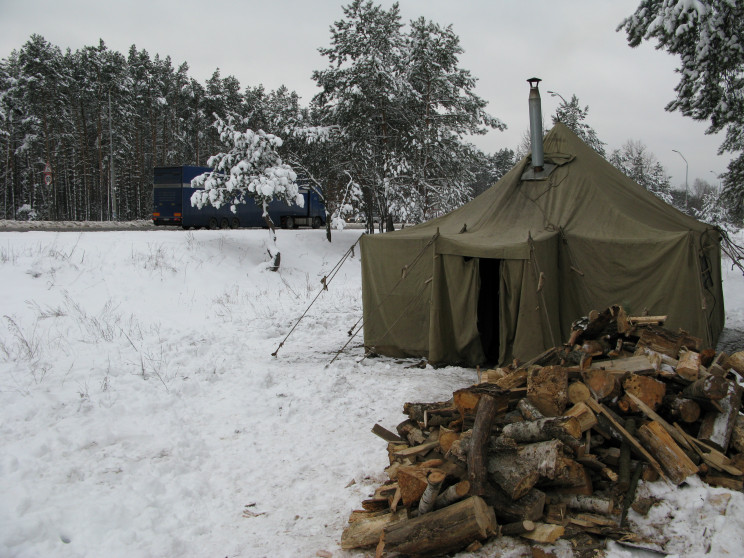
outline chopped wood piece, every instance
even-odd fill
[[[409,507],[420,499],[428,485],[427,477],[431,469],[415,466],[401,467],[398,471],[397,478],[401,493],[401,498],[404,506]]]
[[[419,515],[422,515],[428,513],[433,510],[443,482],[445,478],[444,474],[435,470],[427,476],[427,486],[419,501],[418,509]]]
[[[566,368],[559,366],[547,366],[542,368],[530,370],[528,376],[527,397],[538,409],[544,416],[555,416],[562,415],[565,410],[568,399],[568,374]]]
[[[545,522],[553,524],[566,526],[568,524],[567,507],[565,503],[559,503],[546,506],[545,515]]]
[[[500,486],[513,500],[517,500],[526,494],[537,482],[541,476],[548,479],[554,479],[558,473],[559,466],[564,465],[562,454],[562,443],[556,440],[542,442],[520,446],[516,452],[504,452],[493,454],[489,457],[487,467],[490,478]]]
[[[573,510],[589,512],[607,515],[614,513],[615,509],[615,503],[611,498],[597,495],[556,495],[558,501]]]
[[[445,507],[463,499],[470,493],[470,485],[469,481],[465,480],[457,483],[444,490],[437,498],[435,502],[435,508],[437,509]]]
[[[650,326],[642,330],[638,343],[638,347],[647,347],[657,352],[665,354],[673,358],[678,358],[680,348],[684,346],[691,350],[700,351],[703,340],[691,336],[683,331],[676,333],[661,327],[655,326]]]
[[[529,520],[520,521],[511,523],[500,526],[500,532],[501,536],[515,536],[519,535],[523,533],[530,532],[534,530],[536,526],[534,522]]]
[[[372,429],[372,432],[384,440],[388,442],[398,442],[402,439],[397,435],[378,424],[375,424]]]
[[[559,439],[563,441],[563,438],[571,437],[577,441],[581,436],[581,424],[577,418],[563,416],[561,417],[550,417],[510,424],[505,426],[502,431],[502,436],[510,438],[518,442],[527,443],[546,441],[553,439]]]
[[[693,382],[682,391],[683,396],[695,399],[699,401],[718,401],[722,399],[728,394],[729,382],[724,378],[716,376],[709,376]]]
[[[618,372],[598,369],[588,370],[582,372],[583,382],[590,390],[597,400],[611,399],[620,396],[622,392],[620,381],[627,373],[623,371]]]
[[[527,398],[523,398],[517,403],[517,408],[523,417],[527,420],[532,421],[540,419],[546,416]]]
[[[518,500],[514,500],[498,487],[490,487],[486,497],[488,502],[494,509],[497,517],[501,520],[507,522],[512,522],[524,520],[538,521],[543,515],[546,499],[546,494],[542,491],[535,488],[531,489],[528,493]]]
[[[564,413],[564,416],[576,417],[578,419],[582,433],[591,429],[597,422],[597,418],[591,409],[583,402],[577,403],[571,408]]]
[[[376,545],[385,526],[389,524],[407,519],[407,513],[404,509],[396,512],[388,512],[381,514],[370,515],[368,519],[359,518],[343,530],[341,538],[341,548],[346,550]]]
[[[611,370],[619,373],[624,372],[636,373],[653,372],[655,369],[651,360],[645,355],[639,355],[630,357],[599,361],[592,363],[591,369]]]
[[[744,416],[738,414],[735,421],[730,440],[730,447],[738,452],[743,453],[744,451]]]
[[[680,448],[662,425],[654,420],[642,426],[638,429],[638,437],[645,446],[659,462],[672,482],[679,485],[689,476],[698,472],[698,468]]]
[[[638,412],[638,406],[629,398],[627,394],[633,394],[651,408],[655,411],[661,404],[666,391],[666,384],[651,377],[632,374],[622,383],[626,394],[617,405],[622,409],[632,412]]]
[[[666,396],[663,403],[668,409],[669,415],[672,420],[680,420],[687,423],[694,423],[700,418],[701,410],[700,405],[692,399],[682,397],[678,395]]]
[[[729,356],[726,360],[726,366],[729,368],[733,368],[737,372],[742,375],[744,375],[744,351],[739,351]]]
[[[679,361],[676,370],[677,374],[686,380],[691,381],[695,381],[698,379],[701,365],[701,354],[694,351],[681,351]]]
[[[520,369],[514,371],[492,383],[504,389],[514,389],[526,385],[527,379],[527,369]]]
[[[628,322],[633,325],[661,325],[667,320],[668,316],[664,315],[665,316],[636,316],[628,317]]]
[[[711,446],[693,437],[684,431],[679,425],[675,423],[674,427],[690,444],[696,452],[704,460],[706,464],[719,471],[726,472],[733,475],[738,476],[744,475],[744,472],[733,465],[731,460],[724,454]]]
[[[424,454],[439,446],[439,440],[436,441],[428,442],[415,446],[410,447],[400,450],[394,452],[395,457],[409,457]]]
[[[408,441],[410,445],[416,445],[424,443],[426,441],[426,437],[416,421],[409,419],[399,424],[396,428],[401,438]]]
[[[710,412],[705,415],[701,423],[698,439],[712,445],[723,452],[727,451],[732,433],[734,429],[741,405],[742,397],[742,389],[736,382],[726,380],[728,387],[726,396],[719,401],[722,408],[721,412]]]
[[[703,479],[710,485],[730,489],[728,490],[742,491],[744,488],[744,479],[733,477],[721,474],[709,474]]]
[[[582,382],[574,382],[568,385],[568,398],[571,403],[576,404],[582,402],[588,398],[591,397],[591,393],[588,387]]]
[[[543,523],[537,523],[534,530],[521,534],[521,537],[540,543],[547,544],[551,544],[564,535],[565,529],[563,526],[559,525]]]
[[[486,454],[486,443],[490,435],[492,423],[497,412],[497,402],[495,398],[489,395],[483,395],[479,403],[472,434],[470,449],[467,456],[468,476],[471,486],[471,494],[481,496],[485,493],[485,485],[487,481]]]
[[[493,510],[479,496],[473,496],[468,499],[410,520],[393,523],[386,526],[383,532],[383,545],[382,549],[386,552],[412,555],[431,554],[443,554],[456,551],[466,547],[474,541],[484,539],[497,533],[498,527]]]

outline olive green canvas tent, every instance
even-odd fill
[[[434,364],[457,363],[469,365],[530,359],[550,347],[561,345],[569,338],[572,321],[617,303],[633,314],[669,315],[665,327],[682,328],[714,347],[723,326],[724,313],[720,263],[720,236],[717,230],[676,210],[622,174],[562,124],[556,124],[544,139],[545,161],[552,170],[542,179],[528,178],[529,156],[484,193],[453,212],[417,226],[384,234],[364,236],[361,241],[365,348],[382,355],[424,357]]]

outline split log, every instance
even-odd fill
[[[525,420],[532,421],[536,420],[546,417],[528,398],[523,398],[518,402],[517,407],[518,410]]]
[[[536,542],[544,544],[551,544],[553,543],[565,534],[565,528],[561,525],[542,523],[535,524],[535,529],[520,535],[523,538]]]
[[[426,436],[421,429],[416,421],[408,419],[399,424],[396,428],[398,433],[402,439],[408,440],[410,445],[418,445],[424,443],[426,440]]]
[[[591,396],[591,392],[587,386],[582,382],[574,382],[568,385],[568,398],[571,403],[576,404],[584,401]]]
[[[700,405],[692,399],[682,397],[678,395],[666,396],[663,402],[668,410],[669,417],[674,420],[679,420],[688,423],[695,423],[700,417],[701,412]]]
[[[677,374],[684,379],[690,381],[694,381],[698,380],[701,366],[701,354],[694,351],[688,351],[681,351],[678,365],[677,365],[676,370]]]
[[[443,454],[446,454],[450,449],[452,445],[455,441],[460,439],[461,433],[450,430],[440,426],[440,431],[438,440],[440,448]]]
[[[729,390],[729,382],[724,378],[716,376],[708,376],[692,383],[683,390],[682,395],[689,398],[692,398],[698,401],[718,401],[724,398],[727,394]]]
[[[399,458],[403,458],[416,456],[423,455],[438,447],[440,442],[436,439],[435,441],[429,442],[399,450],[394,452],[394,455]]]
[[[733,477],[722,474],[712,474],[710,473],[704,477],[704,481],[710,485],[720,487],[736,491],[742,491],[744,488],[744,479]]]
[[[411,555],[436,554],[443,554],[460,550],[475,541],[482,540],[497,533],[498,527],[493,510],[479,496],[473,496],[468,499],[410,520],[389,524],[384,529],[378,551]]]
[[[623,371],[613,371],[598,369],[592,369],[582,372],[583,382],[590,390],[597,400],[612,399],[621,395],[622,391],[620,381],[627,373]]]
[[[654,365],[650,359],[644,354],[630,357],[599,361],[592,363],[590,369],[612,370],[619,373],[623,372],[636,373],[649,373],[655,370]]]
[[[396,512],[388,512],[380,514],[368,514],[369,518],[360,518],[356,520],[343,530],[341,538],[341,548],[346,550],[371,546],[377,544],[385,526],[408,519],[406,510],[400,510]]]
[[[744,375],[744,351],[739,351],[729,356],[726,361],[727,368],[732,368],[741,375]]]
[[[527,383],[527,397],[538,409],[544,416],[555,416],[562,415],[565,410],[568,399],[568,374],[566,368],[559,366],[547,366],[542,368],[530,370]]]
[[[676,333],[658,326],[650,326],[642,330],[637,346],[641,348],[647,347],[652,350],[669,356],[676,359],[682,346],[684,346],[691,350],[701,351],[702,339],[691,336],[682,330]]]
[[[736,420],[733,428],[729,446],[738,452],[743,453],[744,451],[744,418],[741,414],[737,414]]]
[[[561,417],[550,417],[506,425],[502,431],[502,436],[510,438],[518,442],[529,443],[548,441],[554,439],[558,439],[562,441],[566,438],[572,438],[576,441],[580,439],[582,431],[580,422],[577,418],[563,416]]]
[[[481,496],[485,493],[485,484],[487,480],[486,457],[486,443],[490,435],[492,423],[497,411],[497,402],[495,398],[489,395],[483,395],[480,400],[472,433],[471,444],[467,457],[468,473],[468,479],[471,484],[471,494]]]
[[[687,440],[694,450],[703,460],[705,464],[716,470],[736,476],[740,476],[744,475],[743,471],[734,466],[732,460],[728,458],[725,454],[716,449],[710,445],[695,438],[687,433],[675,422],[674,426],[677,431]]]
[[[596,495],[558,495],[553,497],[560,503],[562,503],[572,510],[602,514],[607,515],[611,515],[615,510],[615,504],[612,498]]]
[[[489,457],[487,467],[490,478],[504,490],[513,500],[517,500],[526,494],[537,482],[542,477],[552,480],[557,475],[559,466],[564,465],[562,453],[562,443],[557,440],[530,444],[519,447],[516,452],[502,452]]]
[[[451,486],[442,492],[437,498],[434,505],[435,509],[446,507],[466,497],[470,491],[470,485],[469,481],[465,480]]]
[[[546,499],[546,494],[541,490],[534,488],[530,490],[527,494],[517,500],[514,500],[502,490],[498,487],[489,485],[486,497],[488,504],[492,506],[498,519],[505,522],[512,522],[526,520],[538,521],[543,515]]]
[[[442,414],[450,416],[456,411],[451,400],[446,402],[424,403],[419,403],[407,402],[404,404],[403,411],[411,419],[418,423],[425,423],[425,415]],[[439,426],[434,424],[431,426]]]
[[[742,397],[742,388],[734,382],[726,380],[728,387],[726,396],[719,401],[722,411],[720,412],[710,412],[705,415],[701,423],[698,438],[701,441],[709,443],[721,451],[726,452],[728,448],[732,433],[734,429],[741,405]]]
[[[504,389],[509,390],[524,386],[527,382],[527,369],[518,369],[495,381],[494,384]]]
[[[546,508],[544,521],[548,523],[565,526],[568,524],[567,513],[567,507],[565,503],[559,503],[555,504],[549,504]]]
[[[638,412],[638,406],[629,398],[627,394],[633,394],[645,403],[651,408],[655,410],[660,406],[666,393],[666,384],[651,377],[632,374],[623,381],[623,387],[626,393],[618,403],[618,407],[625,412]]]
[[[397,435],[378,424],[375,424],[372,429],[372,433],[378,436],[384,440],[388,442],[400,442],[401,438]]]
[[[439,495],[440,490],[445,477],[443,473],[435,471],[428,475],[427,480],[427,486],[419,501],[418,509],[419,515],[422,515],[428,513],[434,509],[436,500]]]
[[[500,536],[516,536],[525,533],[530,532],[534,530],[536,526],[534,522],[529,520],[525,520],[502,525],[500,527]]]
[[[698,472],[698,467],[692,462],[660,423],[653,421],[643,425],[638,430],[638,436],[644,445],[659,462],[673,483],[679,485],[689,476]]]
[[[564,416],[575,417],[579,422],[582,433],[585,432],[592,428],[597,423],[597,419],[592,410],[583,402],[577,403],[571,408],[564,413]]]
[[[399,468],[397,475],[397,481],[401,491],[401,498],[404,506],[409,507],[418,502],[424,493],[428,485],[428,477],[430,473],[438,470],[417,466],[407,466]]]

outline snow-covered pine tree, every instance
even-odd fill
[[[227,151],[211,156],[207,164],[215,170],[201,175],[193,179],[193,185],[205,188],[193,193],[191,200],[192,205],[200,208],[207,204],[218,208],[229,204],[234,211],[234,206],[252,199],[263,208],[263,217],[269,229],[270,241],[268,251],[272,262],[270,267],[271,271],[278,271],[280,263],[280,252],[276,244],[276,236],[275,225],[268,213],[268,204],[276,198],[291,204],[303,205],[304,199],[299,193],[294,170],[283,162],[276,150],[283,144],[280,137],[259,130],[255,132],[249,129],[241,131],[235,126],[233,118],[229,118],[225,121],[217,117],[215,124],[223,144],[227,146]]]
[[[665,108],[669,111],[680,111],[683,115],[710,122],[708,134],[726,130],[726,138],[719,151],[737,154],[729,165],[727,174],[723,177],[724,199],[735,204],[734,209],[740,219],[744,213],[744,127],[744,16],[744,2],[731,0],[642,0],[634,14],[624,20],[617,29],[625,31],[630,46],[635,47],[645,40],[657,42],[655,46],[679,57],[680,65],[677,71],[681,79],[675,88],[676,96]]]
[[[588,105],[583,108],[580,106],[578,97],[574,94],[569,102],[561,97],[561,102],[552,118],[553,125],[560,122],[568,127],[588,145],[604,157],[606,157],[605,146],[606,144],[599,139],[596,132],[586,121],[587,114],[589,109]],[[553,96],[558,94],[551,93]]]

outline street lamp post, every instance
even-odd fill
[[[557,96],[561,98],[564,104],[568,105],[569,104],[565,99],[563,96],[556,92],[552,91],[546,91],[552,96]]]
[[[683,154],[679,151],[675,149],[671,150],[675,152],[681,156],[684,161],[686,165],[685,186],[685,213],[688,209],[688,172],[689,166],[687,161]]]

